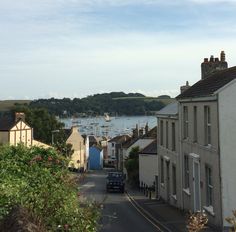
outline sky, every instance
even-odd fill
[[[236,65],[236,0],[20,0],[0,0],[0,75],[1,81],[0,100],[13,99],[64,98],[84,97],[92,94],[116,91],[131,92],[138,92],[153,97],[165,94],[175,97],[179,92],[179,87],[187,81],[192,85],[201,78],[200,65],[204,58],[212,55],[219,57],[221,50],[225,51],[227,60],[230,67]]]

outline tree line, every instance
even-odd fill
[[[163,99],[163,95],[158,98],[147,98],[143,95],[139,93],[131,93],[127,94],[122,92],[112,92],[110,93],[97,94],[83,98],[76,98],[72,99],[68,98],[58,99],[54,98],[46,99],[40,99],[32,101],[29,105],[30,108],[43,108],[47,109],[50,113],[61,117],[82,116],[87,116],[102,115],[105,113],[116,115],[128,115],[126,116],[135,115],[150,115],[154,112],[160,110],[165,105],[161,99]],[[171,98],[168,96],[164,96],[164,98]]]

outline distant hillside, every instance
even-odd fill
[[[7,111],[12,109],[17,105],[29,105],[31,101],[32,100],[3,100],[5,101],[0,101],[0,111]]]
[[[68,98],[58,99],[53,98],[47,99],[41,99],[30,102],[30,107],[34,108],[35,107],[40,108],[40,107],[48,109],[49,112],[61,117],[82,116],[86,116],[103,115],[104,113],[108,113],[112,115],[149,115],[153,114],[167,104],[174,101],[174,99],[172,99],[168,96],[157,98],[151,97],[147,97],[142,94],[138,93],[128,93],[128,94],[121,92],[113,92],[109,93],[97,94],[80,99],[75,97],[73,100]]]

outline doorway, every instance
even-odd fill
[[[198,160],[193,160],[193,189],[194,197],[193,195],[194,199],[194,212],[200,211],[201,209],[201,200],[200,183],[200,164]]]

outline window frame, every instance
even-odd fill
[[[161,181],[160,179],[161,184],[164,184],[164,159],[161,155]]]
[[[213,206],[213,191],[212,174],[212,168],[208,165],[205,166],[205,170],[206,186],[206,205],[207,207],[212,206]]]
[[[193,120],[194,127],[193,130],[194,128],[193,135],[193,141],[196,142],[198,141],[198,126],[197,111],[197,106],[194,106],[193,111],[193,118],[194,122]]]
[[[166,148],[169,148],[169,124],[167,120],[166,123]]]
[[[164,124],[163,120],[160,120],[160,145],[163,146],[164,142],[163,143],[164,137],[164,133],[163,135],[164,131]]]
[[[174,164],[172,164],[172,194],[175,195],[177,194],[177,186],[176,171],[176,165]]]
[[[189,136],[189,123],[188,116],[189,118],[188,111],[188,106],[183,106],[183,135],[184,139],[187,139]]]
[[[211,113],[210,106],[208,105],[206,106],[204,106],[204,120],[205,136],[205,144],[206,146],[211,145],[212,141],[211,140]]]
[[[173,126],[171,126],[172,128],[172,151],[176,151],[176,128],[175,127],[176,125],[173,121],[171,125]]]
[[[189,189],[190,185],[190,181],[189,179],[190,175],[190,171],[189,166],[190,168],[189,163],[189,157],[186,153],[184,156],[184,187],[185,189]]]

